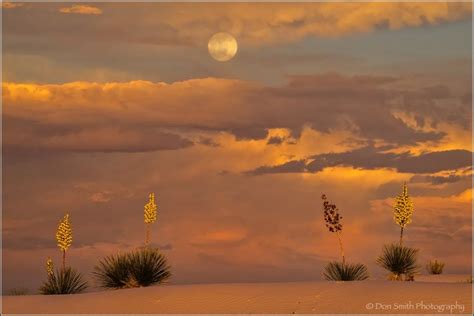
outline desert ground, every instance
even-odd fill
[[[35,295],[21,296],[3,296],[3,314],[34,313],[50,313],[65,314],[88,313],[118,313],[122,314],[135,313],[241,313],[315,314],[322,313],[389,313],[394,314],[403,313],[446,314],[453,313],[472,314],[472,285],[466,281],[470,276],[439,275],[441,276],[420,276],[416,282],[402,282],[378,280],[372,280],[356,282],[329,282],[325,281],[313,282],[278,283],[206,284],[192,285],[164,285],[142,288],[103,291],[72,295],[52,296]]]

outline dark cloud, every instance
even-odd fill
[[[175,150],[192,146],[193,142],[177,134],[158,128],[147,126],[115,126],[111,124],[104,124],[100,126],[88,126],[89,124],[82,126],[68,126],[68,124],[46,124],[30,119],[19,119],[5,115],[4,118],[3,143],[6,154],[34,152],[81,152],[85,153],[96,152],[144,152],[162,150]]]
[[[215,142],[211,137],[200,137],[198,143],[204,145],[214,147],[218,147],[220,146],[219,143]]]
[[[239,140],[257,139],[265,139],[268,134],[267,128],[265,127],[243,126],[241,127],[236,128],[232,128],[228,131],[231,133]]]
[[[317,130],[326,132],[339,127],[356,129],[361,136],[372,139],[383,139],[391,143],[406,144],[416,144],[417,142],[434,141],[440,140],[445,134],[441,132],[424,132],[410,128],[400,119],[395,117],[391,112],[399,107],[391,104],[394,100],[401,98],[408,92],[393,87],[403,79],[389,76],[371,76],[363,75],[346,77],[336,73],[327,73],[319,75],[289,76],[288,84],[280,87],[269,87],[261,89],[256,95],[251,95],[247,102],[258,104],[260,109],[267,109],[264,116],[259,110],[259,124],[266,122],[266,127],[285,127],[290,129],[296,134],[301,130],[302,124],[306,124]]]
[[[453,175],[443,176],[433,176],[417,175],[413,176],[410,180],[410,182],[417,183],[430,183],[435,185],[440,184],[452,183],[459,182],[459,181],[471,178],[471,176],[465,175],[459,175],[451,174]]]
[[[425,153],[418,156],[414,156],[407,152],[399,154],[382,152],[385,148],[376,148],[373,146],[368,146],[348,152],[338,153],[329,153],[312,156],[305,160],[291,161],[281,165],[273,166],[263,166],[249,172],[252,174],[285,173],[289,172],[294,173],[308,172],[313,173],[319,172],[328,167],[343,166],[350,166],[355,168],[368,169],[393,168],[400,172],[407,173],[434,173],[446,170],[453,170],[472,166],[472,152],[465,150],[453,150]]]
[[[306,164],[304,160],[294,160],[283,164],[275,166],[262,166],[254,170],[248,172],[249,174],[258,175],[276,173],[296,173],[307,172]]]
[[[455,93],[453,88],[448,87],[448,82],[427,86],[420,89],[405,90],[399,95],[400,99],[397,103],[397,108],[403,111],[415,114],[415,119],[417,123],[418,127],[425,127],[425,118],[429,118],[432,122],[431,124],[435,127],[442,122],[447,122],[461,126],[466,129],[470,129],[472,118],[472,110],[470,100],[469,103],[465,103],[466,94],[470,94],[466,90],[460,93]],[[469,88],[462,83],[457,89]],[[466,63],[467,68],[471,65]]]
[[[267,144],[272,145],[278,145],[282,144],[285,140],[286,139],[278,136],[273,136],[268,139]]]

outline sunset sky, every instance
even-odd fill
[[[155,192],[159,218],[152,228],[152,242],[161,248],[171,263],[174,283],[247,282],[319,280],[324,264],[339,257],[337,238],[325,229],[320,195],[324,193],[339,207],[344,223],[343,237],[348,262],[366,262],[373,277],[383,277],[385,272],[374,264],[383,244],[399,240],[399,228],[392,220],[393,201],[406,181],[415,206],[413,221],[405,230],[406,244],[420,249],[420,265],[435,258],[446,262],[446,273],[471,273],[472,130],[471,89],[471,44],[472,8],[470,3],[353,3],[249,4],[95,3],[6,3],[3,9],[3,290],[21,286],[36,290],[46,275],[45,262],[49,256],[59,264],[61,255],[55,244],[55,230],[64,213],[69,212],[75,234],[67,262],[87,275],[102,256],[144,244],[143,206],[150,192]],[[237,54],[227,62],[216,61],[208,53],[208,38],[219,32],[232,33],[238,44]]]

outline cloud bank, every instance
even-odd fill
[[[446,134],[443,130],[428,127],[435,126],[442,116],[447,116],[445,123],[463,125],[470,112],[470,107],[458,101],[465,95],[441,95],[423,86],[406,88],[397,87],[404,78],[377,76],[345,76],[338,74],[331,73],[309,76],[290,76],[287,84],[275,87],[247,81],[210,78],[181,81],[170,84],[161,82],[137,81],[121,83],[107,83],[75,82],[63,84],[34,84],[4,83],[3,88],[5,127],[4,146],[20,149],[29,148],[71,151],[143,151],[185,148],[195,142],[185,135],[194,130],[203,133],[230,133],[241,139],[264,139],[270,129],[287,128],[297,139],[305,126],[324,133],[339,129],[348,129],[355,137],[396,145],[413,145],[429,142],[434,143],[442,141]],[[418,121],[411,123],[408,119],[393,113],[408,113],[412,116],[430,118],[431,123]],[[432,101],[433,107],[417,107],[411,106],[419,101]],[[279,142],[274,138],[269,143]]]

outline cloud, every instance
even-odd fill
[[[243,229],[237,229],[233,229],[221,230],[216,230],[205,233],[193,238],[192,239],[191,244],[195,246],[200,246],[198,247],[213,245],[213,246],[217,245],[221,245],[225,247],[229,247],[229,246],[241,243],[247,236],[247,232]]]
[[[267,144],[272,145],[278,145],[282,144],[285,140],[285,139],[279,136],[272,136],[272,138],[271,136],[267,142]]]
[[[91,6],[87,5],[73,5],[70,7],[59,8],[59,12],[67,14],[72,14],[91,15],[100,15],[102,14],[102,10],[96,7]]]
[[[372,169],[391,168],[403,173],[434,173],[446,170],[455,170],[472,166],[472,152],[465,150],[454,150],[424,153],[415,157],[408,152],[399,154],[391,153],[383,153],[388,148],[376,148],[372,146],[368,146],[358,149],[341,153],[329,153],[316,155],[304,160],[294,161],[290,161],[280,165],[272,166],[263,166],[248,172],[255,175],[290,172],[293,173],[314,173],[319,172],[329,167],[344,166],[371,170]],[[448,178],[442,178],[432,177],[431,181],[437,180],[446,181]],[[453,180],[459,180],[457,177]]]
[[[184,135],[189,131],[198,131],[211,134],[221,132],[231,133],[239,139],[266,139],[269,129],[286,129],[290,131],[290,136],[298,138],[305,126],[324,133],[344,129],[350,131],[355,138],[368,139],[393,144],[412,146],[426,143],[435,144],[441,142],[446,135],[442,128],[422,129],[412,125],[395,113],[401,106],[399,101],[418,87],[405,90],[398,87],[404,78],[380,76],[345,76],[333,73],[308,76],[291,76],[286,84],[278,86],[268,86],[249,81],[208,78],[180,81],[172,83],[141,81],[101,83],[85,82],[74,82],[62,84],[42,84],[4,83],[3,90],[5,132],[4,143],[8,148],[22,149],[88,152],[135,152],[185,148],[200,140],[192,141]],[[431,109],[432,116],[450,112],[452,103],[447,102],[445,106]],[[470,112],[470,107],[466,106],[449,119],[455,124],[456,118]],[[422,86],[417,88],[426,99],[437,101],[436,96],[423,94],[426,88]],[[411,113],[429,118],[424,109],[412,109]]]
[[[110,41],[131,42],[156,45],[203,45],[218,29],[233,34],[241,43],[256,45],[293,41],[307,37],[340,37],[386,29],[394,30],[410,27],[416,27],[457,21],[471,18],[471,3],[378,3],[370,2],[366,3],[209,3],[184,4],[164,3],[102,3],[101,8],[108,11],[108,19],[103,21],[94,21],[80,29],[75,29],[75,35],[99,42],[104,39]],[[54,37],[64,38],[70,32],[58,32],[53,30],[57,20],[49,15],[39,11],[37,19],[32,19],[24,26],[19,25],[15,32],[20,32],[25,27],[37,26],[40,33],[51,29]],[[101,14],[101,9],[85,5],[75,5],[67,8],[58,8],[62,13]],[[65,30],[75,26],[74,22],[63,21]],[[37,9],[48,8],[56,4],[36,4]]]
[[[467,175],[461,176],[463,175],[450,174],[452,175],[444,176],[432,176],[416,175],[412,177],[410,181],[415,183],[422,182],[428,182],[435,185],[450,183],[454,183],[463,180],[468,179],[472,177],[472,175]]]
[[[24,6],[24,3],[8,2],[2,2],[1,5],[2,9],[12,9]]]
[[[306,164],[304,160],[295,161],[293,160],[280,165],[272,166],[263,166],[249,172],[248,171],[249,174],[258,175],[274,173],[300,173],[305,172],[307,171]]]
[[[192,145],[192,142],[176,134],[161,130],[159,128],[147,127],[136,129],[132,127],[102,127],[98,126],[94,127],[86,126],[76,127],[58,126],[55,132],[52,126],[26,120],[17,120],[13,119],[4,125],[7,136],[4,143],[11,151],[64,152],[144,152],[160,150],[174,150],[188,147]],[[63,123],[67,126],[67,121]]]
[[[89,199],[90,199],[90,201],[97,203],[104,203],[109,202],[112,198],[112,192],[108,191],[100,191],[102,192],[97,192],[92,194]]]

